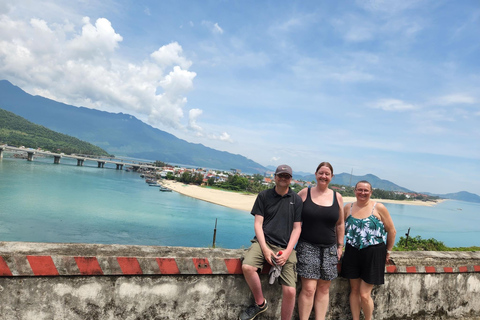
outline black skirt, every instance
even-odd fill
[[[348,244],[346,246],[341,268],[341,276],[348,279],[356,279],[360,278],[367,283],[377,285],[384,284],[384,278],[386,258],[387,251],[385,243],[380,243],[380,244],[369,246],[359,250]]]

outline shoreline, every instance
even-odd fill
[[[160,183],[166,187],[180,194],[204,201],[230,208],[248,212],[250,212],[256,199],[257,195],[242,194],[232,191],[214,189],[193,185],[189,185],[175,181],[162,179]],[[445,199],[441,199],[436,202],[415,200],[400,200],[378,199],[372,199],[372,200],[383,203],[423,206],[434,206],[446,200]],[[355,201],[356,197],[343,197],[344,204],[350,203]]]

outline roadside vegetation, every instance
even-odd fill
[[[427,239],[422,239],[421,236],[411,237],[404,237],[402,235],[393,248],[394,251],[479,251],[480,247],[476,246],[468,247],[447,247],[444,243],[433,238]]]
[[[19,147],[23,146],[27,148],[37,149],[39,148],[45,151],[49,151],[57,153],[93,155],[100,156],[110,156],[106,151],[99,147],[89,143],[70,136],[53,131],[47,128],[33,123],[21,117],[3,109],[0,109],[0,144],[7,144],[13,146]]]

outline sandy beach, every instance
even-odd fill
[[[231,208],[250,212],[256,199],[256,195],[250,195],[234,192],[215,189],[193,185],[189,185],[171,180],[167,180],[163,179],[161,184],[183,195]],[[429,206],[433,206],[445,200],[438,200],[436,203],[432,202],[425,202],[417,200],[411,200],[405,201],[381,199],[374,199],[375,201],[385,203],[390,203],[410,205]],[[344,197],[343,199],[345,204],[350,203],[355,201],[355,197]]]

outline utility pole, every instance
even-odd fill
[[[214,231],[213,238],[213,242],[212,247],[215,248],[216,237],[217,221],[217,217],[216,219]]]
[[[410,228],[409,226],[407,233],[405,234],[406,236],[406,247],[408,247],[408,240],[409,236]]]

